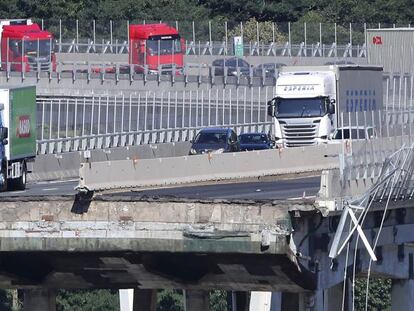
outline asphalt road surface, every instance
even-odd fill
[[[285,199],[300,199],[305,198],[310,199],[315,197],[320,187],[320,176],[314,176],[310,177],[305,177],[279,180],[230,183],[195,186],[183,186],[170,188],[166,188],[142,190],[137,191],[133,190],[132,193],[138,195],[145,195],[151,197],[165,197],[167,196],[180,198],[203,199],[242,199],[262,200]]]
[[[304,177],[274,180],[267,180],[243,182],[234,182],[218,183],[203,185],[190,185],[184,186],[152,189],[140,190],[126,190],[116,191],[118,195],[130,195],[154,197],[169,197],[199,199],[238,199],[265,200],[288,199],[310,199],[314,198],[318,191],[320,186],[320,176],[312,176],[310,177]],[[28,183],[26,191],[12,191],[0,193],[0,197],[37,196],[45,196],[74,195],[76,192],[75,188],[78,183],[78,180],[68,180],[64,181],[53,181],[32,183]]]

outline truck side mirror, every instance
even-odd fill
[[[272,117],[276,116],[275,115],[275,101],[273,100],[271,100],[267,102],[267,114]]]
[[[327,110],[329,111],[326,111],[330,114],[335,114],[335,107],[334,102],[330,102],[328,105],[328,109]]]
[[[8,128],[4,127],[0,127],[0,140],[6,140],[8,137]]]

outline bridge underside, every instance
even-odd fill
[[[216,288],[241,291],[261,290],[268,291],[299,292],[316,289],[316,276],[305,271],[299,272],[298,266],[285,255],[265,254],[260,256],[248,254],[164,253],[112,252],[5,252],[1,255],[0,270],[0,287],[7,288],[30,288],[34,287],[53,288],[139,288],[147,289],[166,288],[199,289],[206,290]]]
[[[317,277],[301,266],[290,246],[292,227],[289,210],[293,208],[313,209],[312,203],[299,203],[294,201],[230,202],[224,200],[208,201],[174,200],[150,198],[141,198],[131,195],[115,195],[106,195],[51,197],[5,198],[0,207],[0,216],[2,223],[0,230],[0,287],[7,288],[141,288],[146,289],[173,288],[206,290],[216,288],[241,291],[262,290],[269,291],[300,292],[316,289]]]

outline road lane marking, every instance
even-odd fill
[[[303,197],[288,198],[286,199],[289,200],[294,200],[309,199],[313,199],[317,197],[315,196],[301,196]]]

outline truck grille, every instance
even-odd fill
[[[30,71],[49,71],[50,67],[50,62],[30,62],[30,61],[28,62],[30,66]],[[38,67],[39,65],[39,69]]]
[[[292,125],[284,124],[283,127],[283,135],[286,140],[286,147],[292,147],[307,146],[316,144],[315,138],[316,138],[317,124],[296,124]]]

